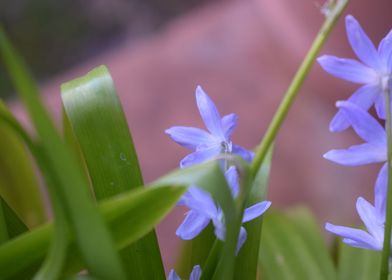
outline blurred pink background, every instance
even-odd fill
[[[42,84],[45,99],[59,124],[61,110],[59,85],[64,82],[84,74],[96,66],[104,63],[109,67],[122,102],[137,149],[145,180],[149,182],[177,167],[181,158],[189,152],[171,141],[164,133],[165,128],[175,125],[203,126],[195,104],[194,92],[196,85],[201,85],[216,103],[222,115],[233,112],[239,114],[239,124],[234,133],[234,142],[251,149],[258,144],[285,90],[309,47],[323,20],[320,10],[322,2],[310,0],[246,0],[232,0],[206,4],[172,21],[154,34],[119,44]],[[331,77],[315,64],[278,137],[275,148],[268,195],[274,207],[282,209],[303,203],[313,210],[319,219],[320,225],[327,221],[346,224],[358,221],[355,210],[355,200],[359,195],[373,200],[372,190],[379,166],[356,167],[352,168],[335,165],[323,159],[322,154],[332,148],[342,148],[361,141],[350,131],[339,134],[328,133],[328,124],[336,110],[334,106],[335,101],[348,98],[357,86]],[[376,45],[392,26],[391,14],[392,2],[388,0],[357,0],[351,2],[345,14],[353,14],[360,22]],[[182,220],[184,209],[176,209],[157,229],[166,267],[170,267],[175,259],[174,253],[179,241],[174,232]],[[344,21],[342,17],[322,53],[346,57],[354,57],[345,36]],[[19,103],[14,99],[11,103],[13,109],[21,119],[26,120]]]

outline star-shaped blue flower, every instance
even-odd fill
[[[337,106],[360,138],[365,141],[365,143],[351,146],[347,149],[332,150],[324,154],[324,158],[342,165],[351,166],[358,166],[373,163],[384,163],[378,175],[375,186],[376,193],[375,198],[375,205],[381,219],[384,220],[385,210],[385,203],[387,184],[387,138],[385,130],[376,119],[375,119],[367,112],[356,105],[347,101],[338,101]]]
[[[183,146],[194,151],[194,152],[186,156],[180,163],[180,167],[185,167],[203,162],[214,158],[220,154],[225,153],[232,153],[240,156],[245,160],[249,162],[253,159],[253,153],[240,146],[232,144],[231,137],[233,131],[237,124],[238,118],[236,114],[228,114],[221,118],[221,117],[214,103],[203,90],[199,85],[196,90],[196,99],[198,108],[201,116],[208,131],[203,130],[198,128],[178,126],[170,128],[165,131],[174,141]]]
[[[381,220],[379,215],[380,209],[377,209],[377,206],[374,206],[363,198],[359,197],[357,200],[356,206],[358,214],[366,227],[367,231],[362,230],[353,228],[326,223],[325,228],[328,231],[339,236],[344,237],[343,242],[353,247],[368,249],[372,250],[381,251],[383,247],[384,236],[384,232],[385,214],[383,220]]]
[[[201,268],[199,265],[195,265],[193,268],[189,278],[189,280],[199,280],[201,276],[202,272]],[[172,269],[169,274],[167,280],[181,280],[181,279],[176,273],[173,269]]]
[[[325,71],[339,78],[364,85],[354,92],[348,100],[367,111],[375,103],[375,108],[379,117],[385,120],[385,90],[390,89],[389,84],[391,79],[392,67],[392,30],[382,39],[377,50],[358,22],[353,16],[349,15],[346,18],[346,28],[348,39],[352,48],[359,60],[349,59],[326,55],[319,57],[318,61]],[[350,124],[344,114],[340,110],[331,121],[329,129],[333,132],[338,132],[348,128]]]
[[[223,211],[213,200],[209,193],[196,186],[191,186],[186,194],[180,200],[179,205],[185,205],[190,209],[181,225],[177,229],[176,233],[181,239],[188,240],[195,238],[209,223],[211,220],[214,226],[216,237],[221,240],[225,240],[225,228]],[[271,203],[270,201],[262,201],[245,209],[242,221],[244,223],[253,220],[261,215],[270,207]],[[234,199],[238,194],[239,190],[239,180],[238,173],[235,167],[233,165],[224,173]],[[247,236],[245,228],[241,226],[237,248],[237,253],[246,240]]]

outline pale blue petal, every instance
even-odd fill
[[[239,190],[239,179],[238,172],[235,166],[231,166],[225,173],[225,177],[229,187],[230,187],[231,192],[233,197],[236,198],[238,194]]]
[[[214,228],[214,232],[217,238],[220,240],[224,241],[225,239],[226,228],[224,223],[223,220],[223,212],[221,211],[219,216],[221,216],[213,220]]]
[[[384,235],[384,223],[380,223],[378,216],[373,205],[371,204],[363,198],[359,197],[357,200],[356,206],[358,214],[366,227],[367,231],[372,235],[374,239],[378,241],[378,243],[383,243]]]
[[[385,147],[381,147],[366,143],[365,144],[357,145],[352,146],[347,149],[331,150],[322,156],[329,160],[342,165],[351,166],[356,166],[365,165],[365,164],[382,162],[386,161],[386,151]]]
[[[190,186],[186,192],[181,199],[182,203],[189,208],[211,219],[215,219],[219,214],[218,209],[215,203],[210,194],[206,191],[198,187]]]
[[[198,128],[177,126],[176,127],[172,127],[166,130],[165,129],[165,133],[169,135],[175,142],[187,148],[194,150],[201,145],[211,145],[215,140],[210,134],[205,131]]]
[[[169,274],[167,280],[180,280],[182,279],[178,276],[174,270],[175,269],[172,269]]]
[[[228,142],[231,138],[231,136],[234,129],[236,128],[238,120],[238,116],[236,114],[232,113],[232,114],[225,115],[222,119],[222,125],[225,138]]]
[[[361,240],[354,240],[346,238],[344,238],[343,241],[346,244],[352,247],[358,248],[371,250],[380,251],[382,250],[382,244],[380,248],[380,244],[376,244],[373,240],[371,243],[365,242]]]
[[[370,114],[354,104],[346,101],[338,101],[336,104],[338,108],[344,112],[348,120],[359,137],[360,137],[365,141],[379,146],[386,147],[386,135],[385,130],[377,120],[370,115]]]
[[[375,107],[378,117],[385,120],[386,118],[386,101],[385,94],[381,92],[381,90],[380,89],[381,94],[379,94],[379,95],[375,102]]]
[[[245,242],[247,238],[247,233],[244,227],[241,226],[239,234],[239,236],[236,247],[236,256],[240,250]]]
[[[328,223],[325,224],[325,229],[330,232],[344,238],[344,242],[352,246],[358,247],[361,248],[375,250],[382,250],[382,244],[380,249],[380,244],[368,233],[362,230],[343,226],[339,226]]]
[[[346,30],[349,42],[353,50],[360,60],[369,66],[375,69],[380,69],[382,66],[379,55],[374,45],[371,41],[358,22],[353,16],[349,15],[346,18]]]
[[[199,85],[196,90],[196,99],[198,108],[201,116],[208,130],[215,136],[223,140],[224,136],[222,124],[220,115],[214,103],[203,90]]]
[[[378,219],[382,222],[386,221],[385,220],[386,206],[387,193],[388,171],[388,166],[386,162],[381,169],[377,177],[377,179],[375,185],[375,207],[378,215]]]
[[[210,219],[203,215],[201,215],[197,212],[192,210],[187,213],[187,214],[184,220],[181,225],[177,228],[176,233],[177,236],[184,240],[190,240],[196,237],[208,224],[210,220]]]
[[[378,85],[364,85],[355,91],[350,97],[347,101],[355,104],[361,108],[366,111],[373,105],[377,97],[382,94]],[[330,123],[329,128],[331,132],[340,132],[346,129],[350,126],[350,123],[343,112],[339,110]]]
[[[388,34],[382,39],[378,47],[378,51],[380,58],[385,66],[386,67],[388,67],[388,62],[392,54],[392,30],[390,30]],[[389,71],[391,71],[392,69],[389,68]]]
[[[203,149],[197,150],[183,158],[180,163],[180,167],[182,168],[201,163],[213,159],[220,154],[221,150],[221,146],[219,145],[214,145]]]
[[[254,156],[254,152],[248,150],[240,146],[232,144],[232,153],[236,155],[240,156],[246,161],[250,163],[253,160]]]
[[[352,59],[347,59],[335,57],[335,56],[324,55],[316,59],[325,71],[334,76],[345,80],[350,81],[355,83],[366,84],[376,83],[378,76],[376,72],[372,69],[357,61]]]
[[[271,205],[271,202],[269,201],[262,201],[249,207],[245,209],[244,214],[242,221],[244,223],[245,223],[254,219],[258,217],[264,213]]]
[[[191,273],[190,276],[189,280],[199,280],[201,276],[202,273],[200,265],[195,265],[193,268]]]

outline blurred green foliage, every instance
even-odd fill
[[[166,22],[176,16],[208,0],[170,0],[166,1],[152,0],[29,0],[0,0],[0,21],[13,43],[21,54],[38,80],[47,79],[63,70],[89,58],[115,44],[119,44],[124,37],[133,38],[155,31]],[[12,93],[11,87],[4,70],[0,70],[0,97],[5,98]]]

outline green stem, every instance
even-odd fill
[[[302,63],[297,71],[276,112],[261,142],[256,151],[256,154],[252,164],[252,173],[254,178],[258,171],[284,120],[294,100],[302,86],[305,79],[308,74],[315,59],[336,23],[338,19],[348,2],[348,0],[338,0],[333,6],[329,8],[329,11],[325,21],[313,42],[311,47]]]
[[[386,207],[386,219],[384,233],[384,241],[383,246],[381,267],[380,276],[380,280],[387,280],[389,273],[389,267],[391,248],[390,244],[391,244],[392,215],[392,168],[391,164],[392,156],[392,143],[391,120],[392,122],[391,113],[391,99],[389,91],[390,91],[389,85],[385,87],[386,103],[386,111],[387,117],[386,121],[387,141],[387,153],[388,175],[387,202]]]

